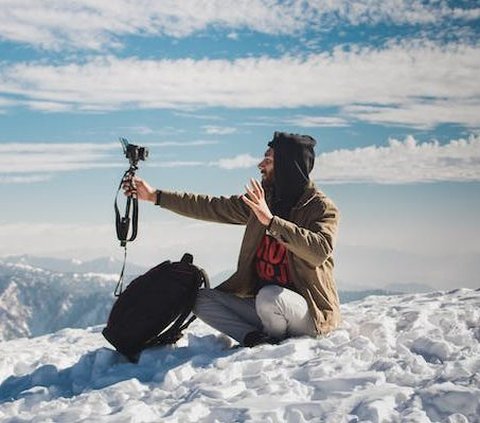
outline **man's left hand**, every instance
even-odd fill
[[[251,186],[246,186],[248,197],[246,195],[242,195],[243,200],[252,210],[255,214],[258,219],[264,226],[268,226],[272,220],[273,216],[266,202],[264,189],[258,181],[252,178],[250,182],[251,182]]]

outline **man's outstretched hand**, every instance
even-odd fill
[[[268,226],[272,220],[273,216],[266,202],[264,189],[258,181],[252,178],[250,182],[251,182],[251,186],[246,186],[247,195],[242,195],[243,200],[252,210],[255,214],[258,219],[264,226]]]
[[[135,197],[141,200],[149,201],[155,203],[156,201],[156,190],[152,187],[145,181],[139,177],[135,176],[133,179],[124,181],[122,187],[125,195]]]

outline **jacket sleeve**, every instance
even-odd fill
[[[222,223],[246,225],[250,214],[250,209],[243,201],[240,196],[223,197],[213,197],[202,195],[166,191],[162,190],[161,192],[159,205],[163,208],[167,209],[181,215],[201,220]]]
[[[315,267],[320,266],[332,255],[337,231],[339,216],[338,210],[333,203],[327,203],[323,202],[315,207],[314,216],[307,228],[301,226],[274,215],[269,228],[270,234],[283,243],[292,253]]]

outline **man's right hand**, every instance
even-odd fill
[[[135,176],[133,179],[124,181],[122,188],[126,196],[132,196],[137,198],[141,200],[148,201],[155,203],[156,201],[157,194],[156,190],[145,181],[139,177]]]

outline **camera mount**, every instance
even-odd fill
[[[135,240],[138,232],[138,200],[133,182],[133,179],[138,168],[138,160],[145,160],[148,156],[148,148],[142,147],[132,144],[125,138],[119,138],[123,148],[124,153],[130,164],[129,168],[124,174],[120,182],[115,198],[114,208],[115,212],[116,228],[117,237],[120,242],[120,246],[124,248],[124,260],[118,283],[114,293],[117,297],[121,294],[123,285],[123,279],[126,262],[127,248],[127,243]],[[128,184],[131,194],[126,198],[125,214],[121,216],[118,204],[118,195],[124,184]],[[130,224],[132,224],[132,230],[129,238]]]

